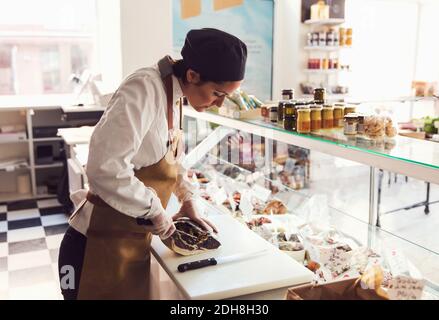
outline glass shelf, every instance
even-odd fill
[[[439,184],[439,143],[410,138],[397,135],[392,139],[373,140],[357,136],[351,137],[345,136],[341,130],[323,130],[319,133],[314,134],[302,134],[285,130],[279,126],[260,120],[251,120],[233,119],[209,112],[199,113],[189,107],[185,107],[184,111],[187,116],[204,120],[231,128],[254,134],[312,150],[318,151],[338,157],[358,162],[366,165],[396,172],[419,179]]]

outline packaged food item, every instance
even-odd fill
[[[384,137],[385,133],[385,118],[381,117],[377,115],[373,115],[371,116],[367,116],[365,119],[365,133],[368,137],[373,138],[379,138]]]
[[[364,126],[365,119],[365,115],[363,114],[357,114],[358,124],[357,129],[357,133],[361,135],[365,134],[365,124]]]
[[[393,122],[391,118],[390,117],[386,117],[385,120],[385,133],[387,137],[392,138],[397,134],[397,130],[396,127],[393,126]]]
[[[284,114],[284,107],[285,101],[279,101],[277,111],[277,115],[278,117],[277,122],[279,126],[283,126]]]
[[[298,133],[310,133],[311,129],[311,123],[310,108],[309,108],[305,106],[302,106],[297,108],[297,127],[296,129]]]
[[[288,102],[284,104],[284,129],[290,131],[296,131],[296,111],[295,106],[293,102]]]
[[[342,103],[336,103],[334,106],[334,127],[337,128],[343,128],[344,107],[344,104]]]
[[[321,129],[322,127],[322,107],[319,105],[312,105],[310,106],[311,120],[311,131],[317,131]]]
[[[278,119],[278,106],[271,106],[270,109],[270,122],[275,123],[277,123]]]
[[[345,116],[344,117],[344,134],[347,135],[356,135],[358,131],[358,118],[356,114],[351,113]]]
[[[339,30],[339,45],[341,46],[345,46],[346,44],[346,29],[342,27],[340,27]]]
[[[264,121],[265,122],[269,122],[270,116],[270,112],[269,110],[270,106],[265,104],[261,106],[261,115]]]
[[[345,41],[346,46],[351,46],[352,44],[352,36],[353,32],[352,28],[348,28],[346,31],[346,43]]]
[[[276,215],[281,214],[285,214],[287,213],[287,209],[286,207],[281,201],[277,200],[271,200],[266,206],[263,212],[265,214],[272,214]]]
[[[326,101],[326,89],[324,88],[318,88],[314,89],[314,103],[319,105],[323,105]]]
[[[334,113],[333,106],[331,105],[324,105],[322,111],[322,129],[332,129],[334,124]]]
[[[347,106],[345,106],[344,111],[344,115],[346,115],[350,113],[356,113],[356,107],[351,105]]]
[[[282,99],[285,100],[293,100],[294,98],[294,90],[292,89],[286,89],[282,90]]]

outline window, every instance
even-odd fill
[[[72,93],[74,88],[70,81],[72,74],[80,74],[86,69],[95,69],[95,60],[96,48],[95,44],[97,19],[95,0],[13,0],[0,0],[0,63],[0,95],[59,94]]]

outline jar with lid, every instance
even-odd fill
[[[311,129],[311,121],[310,110],[311,109],[306,106],[302,106],[297,108],[296,113],[297,111],[297,123],[296,128],[298,133],[310,133]]]
[[[294,98],[294,90],[292,89],[286,89],[282,90],[282,99],[285,100],[293,100]]]
[[[358,118],[356,114],[355,114],[352,113],[345,116],[344,117],[344,134],[347,135],[353,135],[357,134],[358,124]]]
[[[290,131],[296,131],[296,110],[294,102],[288,102],[284,104],[284,129]]]
[[[331,29],[327,34],[327,41],[326,45],[329,46],[334,46],[334,40],[335,34],[333,30]]]
[[[334,113],[333,106],[331,105],[324,105],[322,111],[322,129],[332,129],[334,124]]]
[[[310,106],[311,120],[311,131],[317,131],[321,129],[322,127],[322,107],[319,105],[312,105]]]
[[[344,111],[344,115],[346,115],[350,113],[356,113],[356,107],[351,105],[349,106],[345,106]]]
[[[357,133],[362,135],[365,134],[365,117],[367,117],[363,114],[357,114],[358,124],[357,129]]]
[[[275,123],[277,123],[278,117],[278,106],[274,106],[272,105],[269,110],[269,116],[270,122]]]
[[[344,109],[344,104],[340,103],[336,103],[334,106],[334,128],[343,128]]]
[[[283,126],[284,114],[284,104],[287,102],[285,101],[279,101],[277,111],[277,123],[281,126]]]
[[[314,89],[314,102],[315,104],[319,104],[321,105],[325,103],[326,99],[326,89],[324,88],[318,88]]]
[[[311,33],[307,33],[307,46],[312,46],[313,44],[313,38],[312,40],[313,34]]]

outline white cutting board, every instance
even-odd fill
[[[219,231],[218,238],[222,245],[219,249],[194,256],[181,256],[174,253],[165,246],[158,237],[153,237],[152,246],[152,251],[157,260],[188,299],[224,299],[269,290],[297,285],[310,282],[314,274],[296,261],[279,250],[230,216],[225,214],[209,214],[209,218],[217,227]],[[267,248],[267,253],[247,260],[202,268],[181,273],[177,271],[177,266],[182,263],[213,257],[218,257],[261,250]]]

